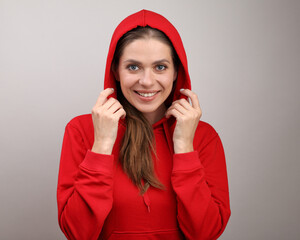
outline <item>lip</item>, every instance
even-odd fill
[[[139,99],[145,102],[148,102],[154,100],[160,92],[161,91],[153,91],[153,90],[151,91],[147,90],[149,91],[145,90],[134,90],[134,92]],[[146,97],[139,94],[140,93],[156,93],[152,96]]]
[[[153,93],[161,91],[159,90],[134,90],[135,92],[144,93]]]

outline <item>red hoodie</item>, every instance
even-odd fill
[[[166,189],[162,190],[151,187],[141,196],[137,187],[131,181],[123,171],[118,159],[119,155],[120,143],[126,127],[124,119],[119,121],[118,135],[111,155],[98,154],[91,152],[94,139],[94,131],[91,114],[77,116],[67,124],[63,141],[57,190],[58,216],[60,227],[68,239],[92,239],[129,240],[146,239],[151,240],[166,239],[170,240],[185,239],[217,239],[224,230],[230,216],[229,198],[226,166],[223,148],[219,137],[215,130],[207,123],[200,121],[197,128],[194,139],[194,152],[174,154],[172,136],[176,123],[173,117],[169,119],[164,118],[153,125],[156,147],[157,160],[154,161],[155,173]],[[111,64],[117,42],[123,34],[138,26],[149,26],[163,31],[170,39],[181,61],[178,71],[178,78],[173,100],[180,98],[179,88],[191,88],[185,51],[180,37],[177,31],[169,21],[160,15],[150,11],[143,10],[128,17],[119,24],[114,33],[111,42],[107,59],[105,77],[104,88],[112,87],[116,89],[114,76],[111,70]]]

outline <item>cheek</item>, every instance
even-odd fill
[[[165,87],[163,88],[170,90],[168,89],[172,89],[174,81],[174,75],[172,74],[168,75],[167,75],[161,78],[160,80],[161,84]]]
[[[129,74],[120,76],[120,83],[122,91],[122,92],[127,91],[131,88],[132,88],[136,81],[134,77],[132,76],[134,75],[127,75]]]

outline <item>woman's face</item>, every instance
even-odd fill
[[[171,48],[166,44],[158,40],[151,38],[147,39],[141,39],[135,40],[125,47],[119,61],[116,78],[120,83],[121,89],[124,96],[128,101],[131,104],[143,114],[148,120],[152,124],[159,120],[163,117],[166,110],[164,103],[172,91],[173,83],[177,76],[177,71],[175,70],[171,54]]]

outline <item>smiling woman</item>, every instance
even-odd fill
[[[157,188],[162,188],[163,186],[155,175],[153,168],[152,157],[154,139],[152,125],[164,116],[167,108],[166,99],[170,96],[177,73],[174,62],[178,63],[178,57],[170,41],[164,33],[156,29],[148,27],[137,27],[124,35],[118,42],[112,63],[112,68],[115,69],[115,75],[119,88],[118,93],[118,97],[127,114],[127,125],[120,151],[120,160],[123,164],[123,168],[128,175],[143,193],[148,189],[150,185]],[[140,181],[142,175],[144,184]]]
[[[153,12],[143,10],[128,17],[119,24],[113,35],[107,59],[104,89],[100,94],[91,114],[79,116],[71,120],[67,125],[62,150],[57,194],[60,228],[69,239],[170,239],[174,240],[185,239],[217,239],[225,229],[230,215],[229,198],[224,151],[219,136],[210,125],[200,120],[202,114],[197,95],[190,90],[191,84],[187,66],[187,60],[180,36],[172,24],[162,16]]]
[[[128,102],[143,114],[150,123],[153,124],[162,118],[166,111],[166,107],[164,103],[172,91],[173,85],[177,75],[177,71],[172,59],[172,47],[152,37],[148,36],[149,37],[135,40],[127,45],[124,49],[118,62],[114,63],[118,66],[116,74],[116,78],[120,83],[122,93]],[[148,28],[144,28],[149,32],[145,34],[149,34],[153,31],[159,31]],[[139,31],[139,28],[138,28],[133,31]],[[132,35],[132,32],[127,33]]]

